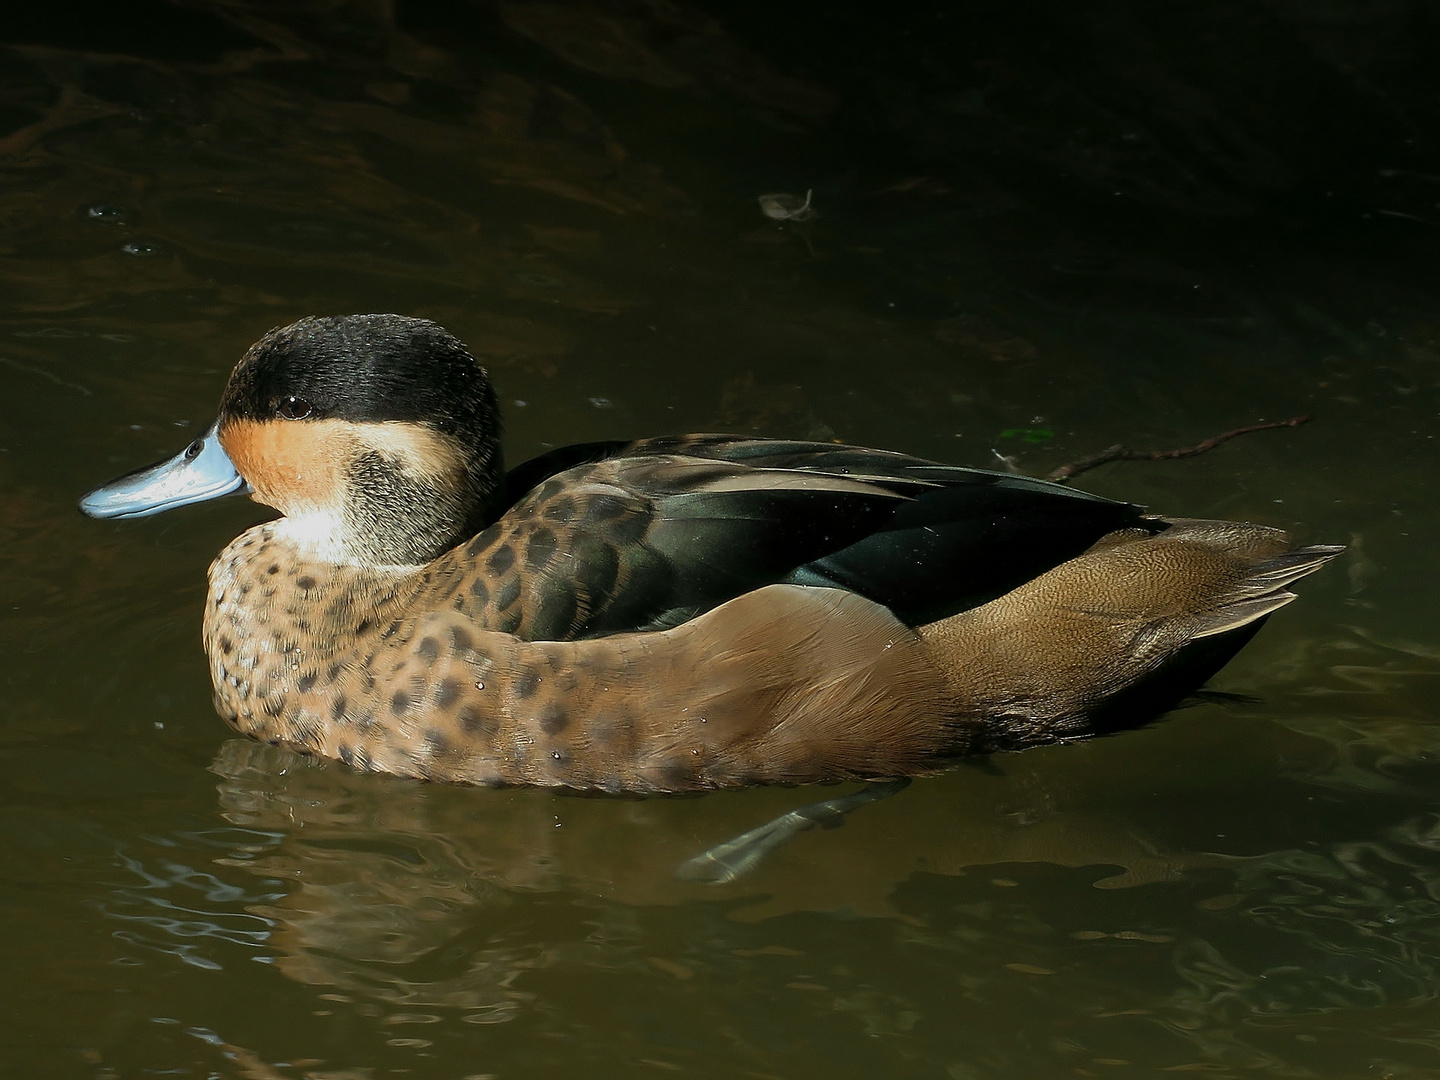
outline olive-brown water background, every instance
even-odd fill
[[[1428,1077],[1440,1075],[1440,863],[1436,476],[1440,373],[1440,102],[1434,94],[1435,14],[1423,3],[994,3],[835,7],[648,1],[140,0],[10,5],[0,19],[0,682],[1,1069],[10,1077],[375,1077],[992,1077],[1123,1076]],[[1213,684],[1241,699],[1194,705],[1145,730],[965,766],[791,844],[751,877],[721,889],[676,882],[672,869],[698,850],[817,796],[797,789],[635,802],[449,788],[354,774],[232,739],[213,713],[197,635],[207,561],[264,511],[235,499],[128,524],[83,521],[74,499],[97,482],[181,448],[209,420],[230,365],[260,332],[304,314],[391,310],[440,320],[489,366],[506,406],[511,462],[564,442],[716,429],[853,442],[1037,474],[1110,445],[1177,447],[1239,425],[1313,412],[1308,427],[1253,435],[1191,461],[1106,466],[1081,484],[1171,513],[1249,518],[1350,547]],[[811,191],[817,218],[767,220],[756,196]]]

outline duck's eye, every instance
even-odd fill
[[[184,453],[184,461],[189,462],[194,461],[201,453],[204,446],[203,439],[196,439],[187,448]]]
[[[308,417],[312,411],[312,406],[307,400],[291,395],[281,399],[276,409],[281,417],[291,420],[299,420]]]

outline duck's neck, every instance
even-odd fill
[[[478,474],[475,470],[439,477],[422,471],[403,468],[377,452],[367,452],[347,465],[343,501],[329,508],[312,523],[296,518],[285,528],[302,549],[311,541],[319,543],[314,552],[321,558],[363,566],[420,567],[482,530],[497,511],[493,505],[499,485],[488,469]],[[498,466],[498,450],[490,456]]]
[[[419,569],[483,529],[487,516],[474,501],[456,497],[446,498],[444,492],[428,489],[423,497],[411,492],[400,493],[391,487],[326,505],[293,507],[287,515],[272,523],[271,541],[285,546],[295,560],[335,566],[348,566],[358,571],[368,568],[382,568],[385,573]]]

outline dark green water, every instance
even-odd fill
[[[1433,95],[1434,18],[1422,4],[1217,4],[1164,12],[1138,4],[925,5],[872,11],[651,3],[140,1],[31,5],[0,15],[0,680],[1,1069],[14,1077],[727,1077],[1386,1076],[1440,1076],[1440,755],[1435,480],[1440,386],[1440,108]],[[392,310],[440,320],[488,363],[506,406],[511,461],[563,442],[715,429],[843,440],[1037,473],[1108,446],[1176,447],[1258,420],[1314,413],[1308,427],[1252,435],[1192,461],[1106,466],[1081,483],[1171,513],[1247,518],[1350,547],[1214,683],[1254,701],[1195,705],[1148,729],[961,768],[786,847],[752,877],[720,889],[676,882],[673,867],[709,845],[816,797],[810,791],[741,791],[692,800],[583,800],[530,791],[467,791],[352,774],[231,739],[212,711],[197,631],[208,559],[263,512],[237,499],[126,525],[81,520],[74,499],[100,480],[179,449],[209,420],[232,362],[262,331],[305,314]],[[756,196],[811,191],[818,218],[770,222]]]

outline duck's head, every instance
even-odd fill
[[[243,490],[285,516],[280,528],[314,556],[338,562],[383,565],[414,565],[426,562],[482,528],[498,513],[503,477],[498,407],[486,372],[457,339],[431,321],[386,314],[307,318],[266,334],[243,355],[224,390],[216,423],[176,457],[127,475],[86,495],[80,509],[94,517],[138,517]]]

